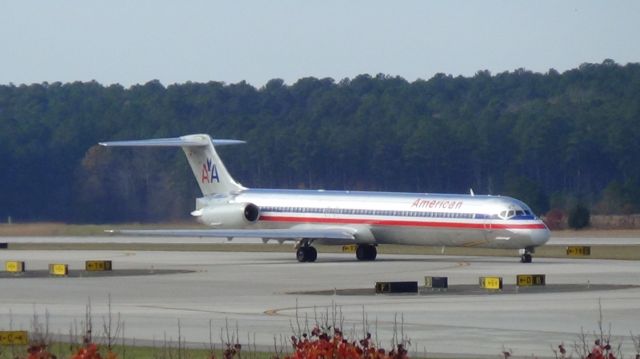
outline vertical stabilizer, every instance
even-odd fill
[[[209,135],[203,134],[196,134],[173,138],[166,138],[142,140],[103,142],[99,145],[110,147],[124,146],[129,147],[181,147],[185,154],[203,195],[220,194],[225,194],[245,189],[232,178],[215,150],[214,145],[220,145],[241,144],[245,141],[231,140],[212,140]]]
[[[221,193],[228,193],[244,189],[241,185],[236,182],[231,176],[215,150],[213,142],[209,136],[205,134],[198,134],[179,137],[189,142],[199,142],[203,144],[198,146],[181,146],[186,156],[195,177],[199,185],[203,195],[207,195]],[[220,145],[228,144],[243,143],[242,141],[224,140],[218,140]]]

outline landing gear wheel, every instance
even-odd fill
[[[521,256],[521,263],[531,263],[532,261],[532,255],[535,251],[535,247],[525,247],[527,248],[520,249],[519,252]]]
[[[363,261],[374,261],[377,255],[377,251],[375,246],[367,244],[360,244],[357,249],[356,252],[356,256],[358,260]]]
[[[299,262],[314,262],[317,258],[317,251],[314,247],[310,246],[304,246],[297,249],[296,253],[296,257]]]
[[[305,247],[301,247],[297,249],[296,254],[296,259],[300,262],[305,262],[306,260],[305,251]]]
[[[317,258],[317,251],[314,247],[310,246],[308,247],[307,248],[307,261],[310,262],[315,262]]]

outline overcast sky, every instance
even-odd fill
[[[601,62],[608,57],[621,64],[640,61],[640,1],[586,1],[525,1],[381,1],[367,0],[225,1],[107,0],[103,1],[73,0],[0,0],[0,84],[86,81],[95,80],[104,84],[120,83],[125,86],[157,79],[166,85],[173,83],[219,81],[234,83],[244,80],[260,88],[271,78],[281,78],[290,84],[303,77],[331,77],[337,80],[365,73],[398,75],[412,81],[418,78],[428,79],[436,73],[471,76],[479,70],[487,69],[494,73],[523,68],[543,73],[553,68],[561,72],[587,62]]]

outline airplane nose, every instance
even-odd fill
[[[533,242],[534,246],[540,246],[544,244],[549,240],[550,236],[550,232],[549,230],[543,222],[541,222],[545,228],[541,229],[535,229],[531,231],[530,236],[532,242]]]

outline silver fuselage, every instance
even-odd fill
[[[199,207],[214,206],[219,203],[253,203],[260,208],[259,221],[244,228],[289,228],[338,227],[363,228],[362,233],[369,233],[358,240],[364,243],[464,247],[503,248],[519,249],[536,247],[544,244],[549,238],[549,230],[541,220],[522,202],[512,198],[500,196],[414,193],[388,193],[382,192],[245,189],[229,196],[211,196],[198,199]]]

